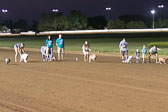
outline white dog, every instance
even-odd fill
[[[28,58],[28,54],[25,53],[21,55],[20,62],[24,62],[27,63]]]
[[[132,60],[133,56],[128,56],[128,59],[125,60],[125,63],[131,63],[131,58]]]
[[[94,61],[96,61],[97,56],[94,54],[93,54],[89,56],[89,62]]]

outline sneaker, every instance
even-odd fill
[[[43,59],[43,62],[45,62],[45,59]]]
[[[160,62],[155,62],[157,64]]]
[[[124,61],[126,60],[122,60],[122,63],[126,62]]]

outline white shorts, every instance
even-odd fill
[[[141,60],[139,59],[141,58],[136,56],[136,60]]]
[[[85,56],[89,54],[89,51],[87,51],[83,50],[83,55]]]
[[[59,48],[59,46],[57,50],[58,54],[63,53],[64,53],[64,48]]]

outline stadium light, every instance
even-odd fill
[[[154,30],[155,27],[154,24],[155,24],[154,21],[155,10],[151,10],[151,12],[153,19],[153,26],[152,24]]]
[[[52,12],[58,12],[60,10],[56,9],[53,9]]]
[[[9,10],[5,9],[0,10],[2,11],[3,14],[4,12],[5,20],[5,27],[7,23],[7,21],[6,13],[8,13],[8,11]]]
[[[108,20],[109,22],[110,10],[111,12],[111,7],[106,7],[106,10],[108,14]]]
[[[57,9],[53,9],[52,12],[55,13],[55,30],[57,30],[56,19],[56,13],[60,11]]]
[[[158,8],[164,8],[164,5],[158,5]]]
[[[2,13],[7,13],[9,11],[6,9],[2,9]]]

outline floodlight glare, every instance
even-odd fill
[[[159,5],[158,8],[164,8],[164,5]]]
[[[151,10],[151,13],[154,14],[155,14],[155,10]]]
[[[51,10],[54,12],[58,12],[60,10],[56,9]]]
[[[6,9],[2,9],[3,14],[4,13],[7,13],[9,11]]]
[[[111,10],[111,7],[107,7],[106,10],[109,10],[107,11]]]

